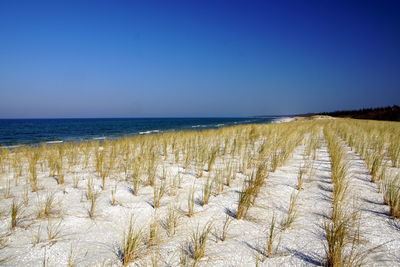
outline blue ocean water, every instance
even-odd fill
[[[111,119],[0,119],[0,146],[11,146],[31,144],[52,143],[71,141],[78,141],[94,139],[116,138],[126,136],[178,130],[197,130],[222,127],[240,124],[261,123],[271,123],[275,118],[119,118]]]

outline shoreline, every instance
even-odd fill
[[[278,117],[272,118],[271,116],[271,121],[268,123],[252,123],[251,119],[241,122],[233,122],[233,124],[227,125],[223,123],[219,123],[214,125],[192,125],[191,128],[176,129],[162,130],[157,129],[142,131],[136,133],[124,135],[114,136],[103,136],[77,139],[55,140],[41,141],[29,143],[21,143],[6,145],[0,145],[0,149],[12,149],[22,147],[38,146],[47,145],[61,144],[86,142],[99,141],[112,140],[116,140],[124,138],[128,138],[136,136],[147,135],[162,134],[162,133],[186,131],[201,131],[205,130],[218,129],[242,125],[249,125],[256,124],[254,125],[267,124],[274,124],[287,122],[294,121],[296,117]]]

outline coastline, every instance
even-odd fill
[[[138,130],[133,133],[123,134],[123,133],[106,136],[85,137],[85,135],[72,138],[68,137],[64,140],[60,138],[52,140],[29,140],[25,143],[1,144],[1,136],[0,139],[0,148],[11,149],[26,146],[33,146],[48,145],[64,143],[77,142],[84,142],[110,140],[116,140],[122,138],[128,138],[133,136],[142,135],[158,134],[163,133],[169,132],[188,131],[199,131],[213,129],[218,129],[226,127],[230,127],[238,125],[261,124],[269,124],[287,122],[291,121],[295,118],[291,117],[278,117],[272,118],[261,118],[257,119],[247,118],[239,118],[243,121],[235,121],[228,123],[202,124],[189,125],[183,128],[173,128],[164,130],[158,129],[147,129],[144,127],[145,130]],[[265,122],[259,122],[260,119],[266,119],[271,121]],[[105,119],[109,121],[113,119]],[[90,120],[89,118],[84,120]]]

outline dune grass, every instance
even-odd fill
[[[275,247],[274,246],[276,242],[277,232],[276,223],[276,219],[275,214],[273,214],[268,232],[267,231],[266,242],[263,251],[265,259],[266,258],[268,258],[272,257],[275,252],[277,248]]]
[[[100,194],[96,193],[95,194],[94,193],[90,199],[90,204],[88,212],[88,215],[90,219],[94,219],[95,217],[95,211],[97,203],[97,200],[99,195]]]
[[[281,226],[282,230],[284,230],[290,227],[299,215],[298,213],[298,209],[297,205],[299,193],[297,192],[293,192],[290,198],[289,206],[288,209],[287,214],[283,221],[282,220]]]
[[[188,194],[187,205],[188,207],[187,214],[190,218],[191,217],[194,215],[195,197],[195,189],[194,184],[191,189],[190,189]]]
[[[165,193],[165,183],[163,182],[160,183],[162,184],[158,186],[154,186],[153,191],[153,206],[155,209],[159,207],[160,206],[160,202]]]
[[[171,236],[175,234],[176,233],[176,229],[178,225],[178,219],[179,219],[177,214],[176,209],[173,205],[170,205],[168,208],[168,212],[166,221],[165,225],[167,226],[165,227],[167,231],[169,236]]]
[[[13,229],[18,226],[21,218],[22,211],[21,204],[14,200],[13,199],[10,210],[10,229]]]
[[[324,227],[326,241],[325,246],[326,259],[324,265],[329,267],[350,266],[362,266],[364,253],[358,248],[361,242],[360,237],[360,226],[359,213],[351,211],[349,195],[348,168],[346,157],[343,149],[343,145],[339,139],[334,133],[332,129],[327,127],[324,132],[328,145],[329,152],[331,159],[331,177],[333,185],[332,200],[332,207],[331,220],[324,223]]]
[[[123,265],[136,264],[157,264],[157,261],[168,261],[182,256],[182,264],[193,266],[207,259],[210,265],[221,257],[206,247],[230,246],[242,237],[236,231],[250,225],[265,224],[269,227],[257,252],[265,260],[275,257],[278,245],[277,236],[291,233],[297,226],[296,219],[300,213],[299,195],[309,191],[308,176],[318,155],[317,151],[323,143],[322,131],[329,146],[332,176],[332,212],[323,225],[326,266],[357,266],[361,261],[358,251],[359,242],[357,221],[349,208],[351,203],[348,164],[344,148],[347,144],[364,159],[373,181],[378,184],[393,217],[400,218],[400,201],[399,178],[390,170],[399,166],[398,124],[340,119],[326,121],[308,121],[271,125],[244,125],[204,131],[181,131],[143,136],[136,136],[119,139],[23,147],[12,149],[0,149],[0,172],[6,178],[1,180],[2,196],[7,206],[1,213],[10,221],[10,237],[20,230],[19,226],[36,231],[39,223],[39,238],[34,243],[46,246],[62,239],[61,224],[56,219],[84,214],[84,220],[96,227],[114,219],[98,217],[103,208],[119,212],[131,212],[141,215],[136,209],[136,203],[144,203],[143,223],[137,229],[131,221],[124,233],[118,255]],[[280,169],[300,144],[305,148],[302,163],[292,186],[297,190],[292,194],[281,224],[277,226],[276,217],[251,220],[259,209],[269,210],[270,205],[261,206],[262,200],[268,203],[269,174]],[[230,197],[234,199],[223,215],[216,214],[214,219],[220,222],[216,235],[216,244],[209,244],[210,224],[191,232],[194,226],[190,223],[200,221]],[[189,240],[181,254],[179,248],[166,256],[162,249],[165,241],[167,247],[174,242],[181,243],[184,236],[191,233]],[[63,209],[73,205],[77,212],[73,214],[60,210],[56,200],[63,204]],[[157,212],[161,220],[150,220],[145,217],[150,206],[150,213]],[[62,202],[74,195],[82,196],[79,203]],[[48,242],[40,237],[41,231],[42,226]],[[35,210],[35,199],[40,199],[38,207]]]
[[[142,231],[139,231],[135,230],[135,228],[133,220],[131,219],[128,227],[124,234],[121,246],[119,252],[119,256],[122,262],[123,266],[127,266],[128,265],[132,262],[139,258],[141,250],[143,250],[145,246],[144,245],[144,236]]]
[[[227,239],[228,231],[229,227],[232,222],[232,218],[228,215],[226,215],[226,217],[224,221],[222,229],[220,239],[222,240],[220,241],[225,241]]]
[[[38,219],[46,219],[55,214],[55,198],[54,194],[48,194],[44,197],[46,198],[41,202],[38,203],[37,211],[37,215],[36,215]]]
[[[158,244],[159,241],[160,243],[159,228],[159,224],[156,217],[153,217],[150,223],[149,230],[149,236],[147,244],[149,247]]]
[[[381,188],[383,193],[384,198],[384,202],[390,207],[390,214],[394,217],[398,219],[400,219],[400,175],[396,175],[398,176],[388,177],[383,180],[381,184]]]
[[[202,199],[201,202],[202,206],[207,205],[209,201],[212,191],[213,185],[212,180],[209,178],[207,178],[207,180],[203,187],[202,195]]]
[[[207,240],[213,226],[209,223],[205,225],[203,229],[201,229],[197,228],[197,230],[193,232],[190,239],[189,248],[190,255],[194,262],[197,262],[205,256]]]
[[[378,185],[384,196],[384,201],[389,206],[391,215],[396,218],[399,218],[399,192],[398,188],[399,184],[399,178],[394,174],[387,171],[389,166],[398,168],[400,160],[400,143],[399,139],[400,125],[396,122],[363,121],[359,120],[341,120],[336,122],[332,127],[339,136],[353,149],[363,158],[374,182]]]

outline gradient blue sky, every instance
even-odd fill
[[[400,1],[203,1],[60,1],[34,1],[0,0],[0,118],[110,117],[241,116],[267,114],[290,114],[400,104]]]

